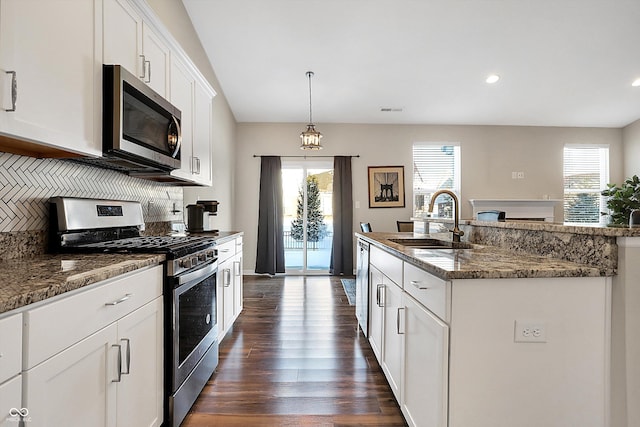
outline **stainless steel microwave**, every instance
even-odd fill
[[[181,129],[181,111],[120,65],[103,65],[103,160],[111,168],[134,173],[167,173],[180,167]]]

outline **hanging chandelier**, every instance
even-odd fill
[[[301,141],[300,149],[305,150],[318,150],[323,148],[320,144],[320,139],[322,138],[322,134],[315,130],[315,126],[312,120],[312,111],[311,88],[311,79],[314,74],[312,71],[307,71],[306,74],[309,80],[309,123],[306,130],[300,134]]]

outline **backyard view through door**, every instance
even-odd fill
[[[332,195],[333,177],[332,161],[282,161],[282,172],[284,215],[283,223],[285,256],[285,268],[287,272],[296,273],[328,273],[329,269],[333,231]]]

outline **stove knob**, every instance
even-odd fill
[[[190,262],[191,260],[191,265],[194,266],[198,265],[198,257],[196,256],[192,257],[191,256]]]
[[[179,261],[179,266],[183,268],[187,268],[188,269],[192,267],[192,264],[191,259],[184,259]]]
[[[201,262],[205,262],[207,258],[207,255],[203,253],[203,254],[198,255],[198,260]]]

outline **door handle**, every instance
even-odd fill
[[[397,320],[396,324],[397,328],[397,334],[401,335],[406,333],[400,331],[400,326],[401,320],[400,313],[401,309],[404,313],[405,308],[403,307],[399,307],[397,310]]]
[[[17,75],[16,71],[6,71],[6,74],[10,74],[12,76],[11,79],[11,105],[12,105],[10,109],[5,109],[6,112],[15,112],[16,110],[17,94]]]
[[[127,343],[125,355],[126,355],[126,362],[125,367],[126,365],[126,371],[121,374],[126,375],[130,374],[131,351],[131,348],[130,339],[126,338],[124,338],[120,340],[123,341]]]
[[[410,284],[414,286],[418,289],[423,290],[429,289],[429,287],[425,285],[421,285],[422,282],[420,281],[415,280],[411,280]]]
[[[141,66],[142,71],[142,75],[137,76],[141,79],[145,80],[146,74],[146,65],[147,61],[144,54],[143,56],[142,54],[138,56],[141,58],[141,62],[142,68]]]
[[[376,298],[378,307],[384,307],[384,302],[382,301],[381,294],[381,290],[384,286],[384,284],[378,284],[377,287]]]
[[[234,265],[235,271],[234,270],[235,275],[239,276],[241,274],[240,263],[239,261],[234,261]]]
[[[114,382],[121,382],[122,374],[122,362],[121,345],[119,344],[113,344],[112,347],[116,347],[118,351],[117,368],[117,379],[111,381]]]
[[[146,73],[147,75],[147,79],[145,79],[145,83],[150,83],[151,81],[151,64],[149,60],[144,60],[148,73]]]
[[[223,272],[223,281],[224,287],[229,287],[230,285],[231,279],[230,281],[231,274],[231,270],[229,269],[224,269]]]
[[[105,306],[114,306],[124,302],[130,298],[134,294],[126,294],[125,296],[117,300],[111,302],[105,303]]]

